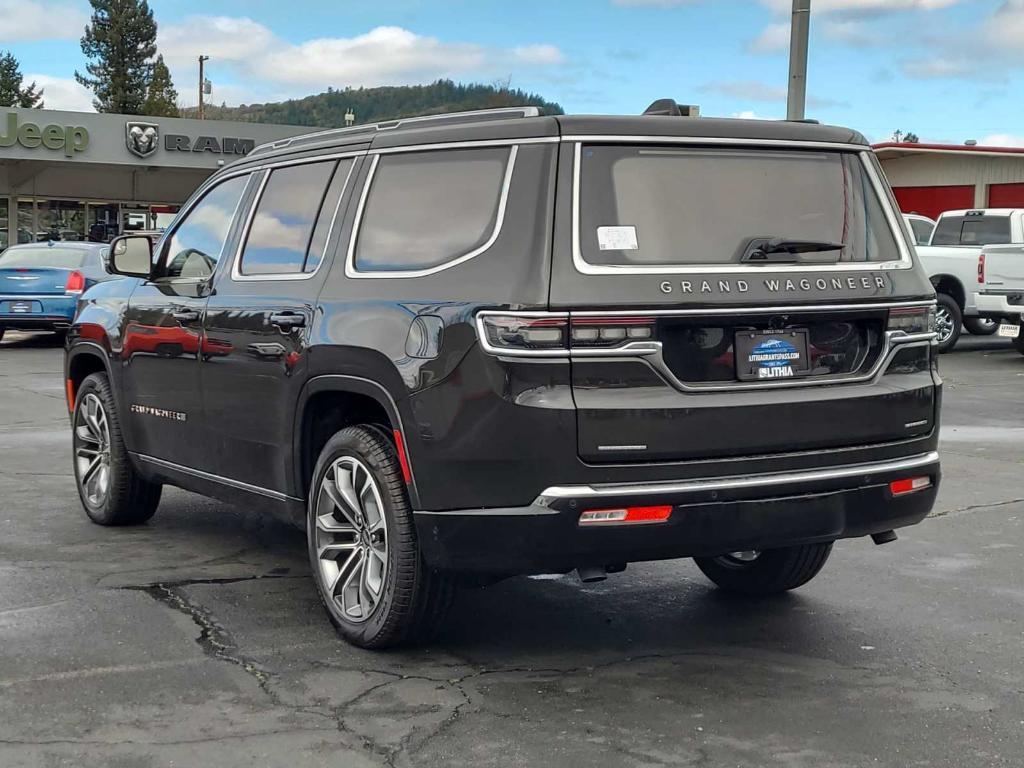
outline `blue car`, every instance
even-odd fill
[[[78,298],[85,290],[99,282],[115,279],[105,268],[110,247],[106,244],[85,242],[48,242],[13,246],[0,253],[0,340],[7,329],[53,331],[61,333],[67,329],[74,315]]]

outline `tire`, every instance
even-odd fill
[[[73,463],[77,489],[86,514],[95,523],[106,526],[136,525],[148,521],[155,513],[160,501],[162,485],[145,480],[134,467],[125,448],[115,400],[106,375],[101,372],[87,376],[78,389],[72,419]]]
[[[797,588],[805,584],[817,575],[829,557],[833,544],[829,542],[824,544],[812,544],[766,550],[759,552],[738,552],[715,557],[704,557],[694,558],[697,565],[706,576],[719,587],[730,592],[751,596],[769,596]]]
[[[990,336],[996,333],[998,329],[999,322],[990,318],[974,317],[963,318],[963,325],[972,335],[985,336]]]
[[[1022,329],[1015,338],[1012,339],[1011,342],[1014,348],[1022,355],[1024,355],[1024,329]]]
[[[442,624],[454,599],[455,576],[429,570],[422,560],[409,500],[395,448],[387,433],[377,427],[364,425],[342,429],[326,443],[316,463],[307,504],[307,533],[308,551],[318,595],[338,633],[351,644],[368,649],[380,649],[428,640]],[[357,497],[351,492],[354,487],[365,491]]]
[[[937,305],[936,328],[939,335],[938,342],[938,352],[943,353],[954,348],[961,334],[963,325],[962,313],[958,304],[952,297],[943,293],[937,293]]]
[[[6,331],[6,328],[2,327],[0,327],[0,340],[1,342],[3,338]]]

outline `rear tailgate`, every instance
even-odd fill
[[[988,246],[983,249],[984,258],[983,273],[986,289],[993,289],[1001,291],[1017,291],[1024,292],[1024,245],[1002,245],[1000,246]]]

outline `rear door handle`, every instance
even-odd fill
[[[190,310],[180,310],[172,312],[172,317],[180,322],[190,322],[197,321],[200,316],[198,311]]]
[[[306,319],[304,315],[298,313],[288,312],[274,313],[270,317],[271,323],[285,329],[292,328],[299,328],[306,326]]]

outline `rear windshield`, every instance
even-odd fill
[[[755,237],[843,244],[841,250],[802,253],[801,262],[874,262],[898,260],[901,256],[884,212],[861,160],[856,154],[836,152],[669,148],[626,146],[584,146],[581,153],[580,246],[583,258],[594,265],[642,266],[738,264]]]
[[[11,248],[0,254],[0,268],[29,267],[44,267],[66,269],[77,269],[83,266],[88,255],[88,251],[65,248],[60,248],[38,247],[40,248]]]
[[[986,245],[1007,244],[1011,243],[1010,230],[1010,221],[1009,216],[973,215],[940,217],[932,237],[931,245],[955,246],[960,245]]]

